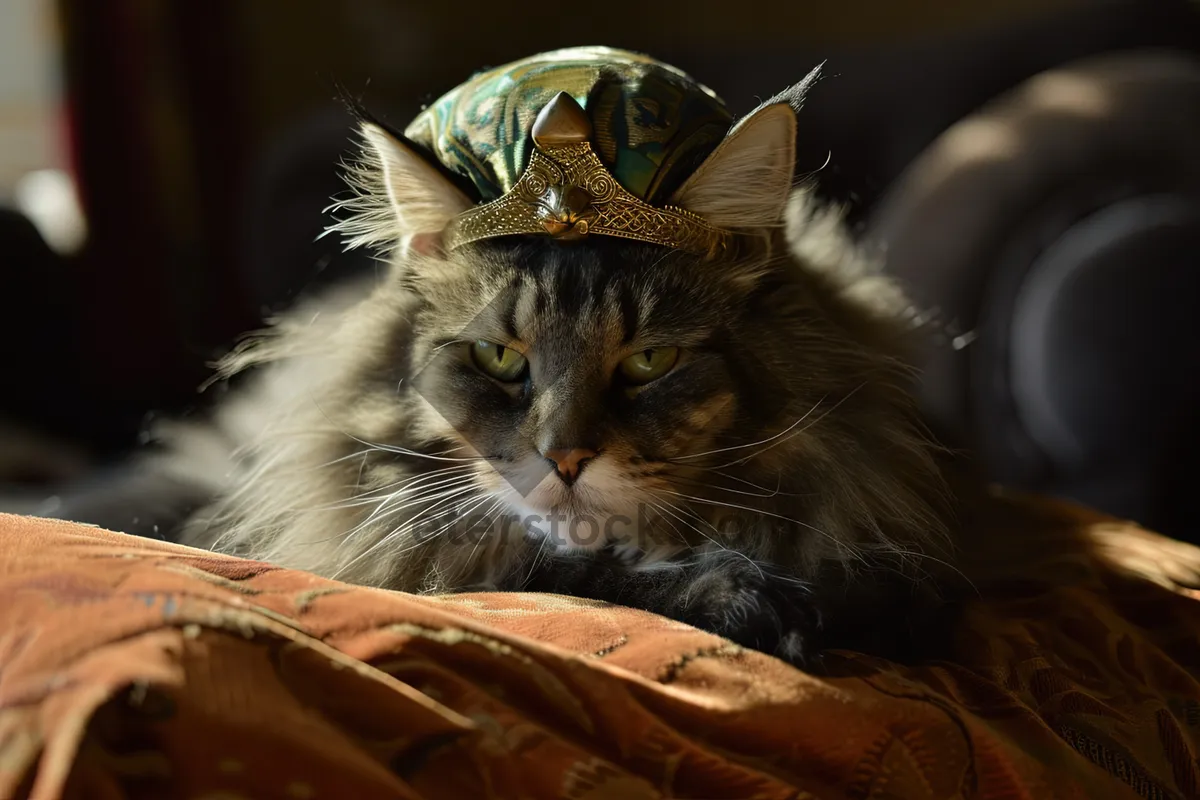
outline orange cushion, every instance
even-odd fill
[[[1200,798],[1196,756],[1200,751],[1200,550],[1095,514],[1049,502],[1001,497],[979,525],[966,563],[983,595],[966,609],[950,663],[911,669],[848,654],[854,676],[819,680],[770,658],[651,614],[556,596],[484,594],[429,598],[355,587],[280,568],[62,522],[0,515],[0,797],[563,798]]]

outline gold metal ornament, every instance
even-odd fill
[[[607,235],[646,242],[710,256],[727,246],[731,233],[708,224],[701,216],[675,206],[654,207],[622,188],[591,147],[592,124],[580,104],[570,95],[561,91],[540,111],[532,127],[533,150],[528,166],[512,189],[498,199],[463,212],[450,222],[443,236],[449,249],[489,238],[519,234],[547,234],[561,241],[578,241],[592,235]]]

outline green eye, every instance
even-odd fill
[[[483,340],[477,340],[470,345],[471,358],[482,372],[498,380],[506,382],[516,382],[522,377],[527,365],[527,361],[522,355],[512,348]]]
[[[660,378],[672,369],[678,360],[679,349],[674,347],[649,348],[626,358],[620,364],[620,371],[628,381],[636,385],[643,385]]]

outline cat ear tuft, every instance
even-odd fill
[[[425,159],[415,147],[393,135],[375,122],[362,122],[360,129],[362,143],[359,161],[348,168],[347,178],[354,192],[353,196],[336,204],[331,210],[346,212],[331,229],[342,234],[348,247],[370,246],[388,250],[413,251],[432,256],[441,249],[441,232],[452,218],[474,205],[469,198]]]
[[[762,104],[763,107],[780,103],[784,103],[790,106],[798,116],[810,91],[824,76],[823,70],[826,63],[822,62],[808,73],[805,78],[771,98]]]
[[[794,181],[796,150],[797,114],[809,89],[819,79],[821,67],[817,66],[805,79],[767,101],[734,125],[723,141],[673,196],[671,203],[700,215],[713,225],[731,229],[753,229],[780,225]]]

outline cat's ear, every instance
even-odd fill
[[[808,89],[819,76],[819,66],[802,81],[764,103],[735,124],[715,150],[674,194],[670,202],[702,216],[711,224],[728,229],[752,229],[780,225],[793,186],[796,154],[797,114]]]
[[[335,227],[345,235],[349,246],[372,246],[433,255],[441,250],[441,233],[450,220],[473,205],[472,201],[436,168],[411,144],[392,134],[376,123],[367,121],[360,125],[361,152],[359,161],[351,167],[348,177],[356,196],[337,205],[348,213]]]

